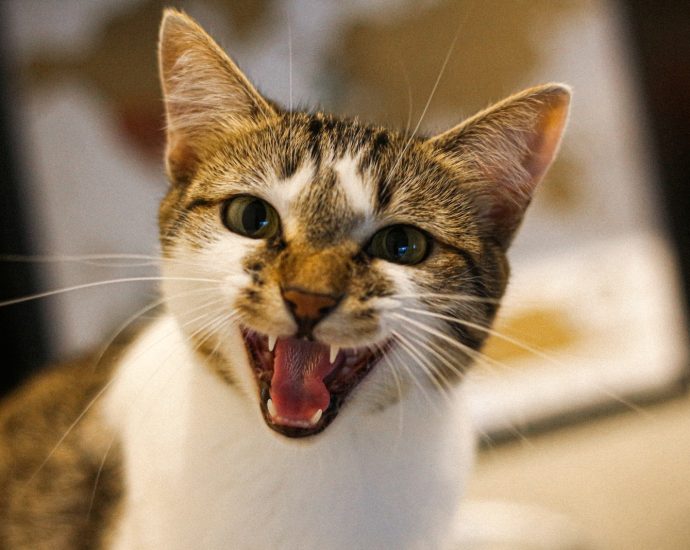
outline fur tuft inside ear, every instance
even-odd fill
[[[235,64],[197,23],[185,14],[173,9],[165,9],[160,31],[159,48],[159,68],[166,110],[167,134],[167,166],[169,177],[173,183],[185,183],[192,178],[209,139],[234,132],[247,125],[256,123],[276,115],[275,111],[258,92]]]
[[[477,201],[495,236],[504,248],[508,247],[531,199],[535,188],[547,171],[557,152],[567,120],[571,95],[569,87],[561,84],[547,84],[523,91],[494,105],[448,131],[430,140],[431,145],[461,174],[460,179],[469,180],[468,186],[473,190]]]

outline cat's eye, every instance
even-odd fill
[[[226,202],[222,212],[223,222],[227,228],[234,232],[251,238],[260,239],[270,238],[276,235],[280,228],[279,216],[273,207],[264,200],[248,195],[239,195]]]
[[[392,225],[377,232],[373,237],[367,249],[368,254],[391,262],[410,265],[419,263],[426,257],[429,246],[429,240],[426,234],[412,226],[404,225]]]

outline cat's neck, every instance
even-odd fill
[[[244,539],[240,547],[275,548],[351,548],[355,535],[367,547],[408,547],[412,539],[424,546],[448,520],[443,511],[452,513],[472,458],[472,439],[467,426],[457,426],[462,417],[448,410],[446,403],[410,398],[381,412],[350,411],[325,432],[308,441],[292,441],[271,432],[238,390],[227,385],[191,351],[173,319],[166,315],[148,329],[123,358],[106,399],[104,414],[120,436],[127,475],[125,504],[117,538],[120,547],[127,547],[127,537],[135,533],[157,548],[191,548],[209,536],[204,548],[227,548],[227,541]]]

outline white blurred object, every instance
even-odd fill
[[[481,433],[516,432],[555,416],[580,413],[612,403],[634,408],[633,402],[667,392],[684,379],[688,371],[688,345],[673,256],[665,239],[649,234],[636,234],[595,243],[532,263],[514,266],[512,281],[499,317],[510,318],[531,310],[553,312],[572,329],[573,339],[556,349],[535,349],[489,366],[477,365],[468,378],[466,388],[470,410]],[[507,338],[519,340],[518,336],[507,334]]]

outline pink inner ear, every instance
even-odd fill
[[[515,160],[521,171],[511,171],[508,159],[505,166],[498,162],[484,164],[484,168],[490,181],[494,181],[495,185],[485,191],[489,197],[488,216],[492,223],[498,239],[507,246],[521,221],[525,210],[531,201],[534,190],[546,173],[556,154],[567,118],[569,97],[567,93],[550,95],[540,106],[541,110],[529,126],[517,130],[505,129],[506,134],[519,131],[518,142],[522,142],[522,147],[515,146],[515,154],[522,157]]]
[[[525,169],[530,175],[532,180],[529,185],[533,190],[543,177],[556,155],[567,117],[568,96],[555,96],[549,103],[549,107],[542,112],[537,124],[531,133],[531,139],[528,139],[528,147],[530,152],[524,160],[523,165]]]

